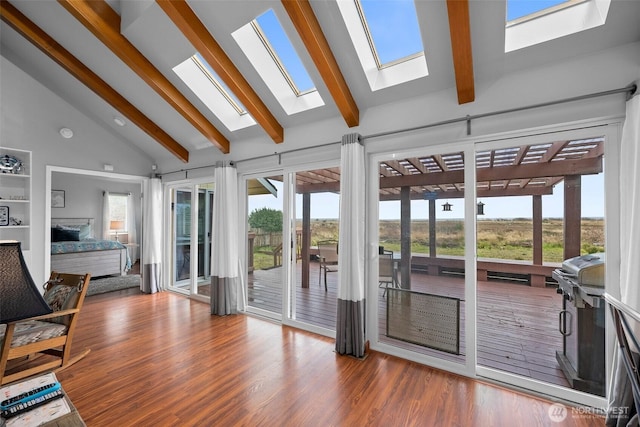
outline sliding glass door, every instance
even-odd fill
[[[375,313],[376,324],[367,323],[373,332],[373,348],[463,374],[479,376],[595,407],[604,405],[611,349],[606,348],[612,333],[608,330],[603,294],[608,285],[604,277],[617,276],[617,266],[606,262],[617,257],[617,242],[608,241],[616,234],[616,218],[605,221],[605,212],[612,208],[617,215],[618,194],[615,183],[605,192],[605,166],[612,170],[616,164],[615,133],[603,126],[458,145],[460,151],[433,148],[372,156],[370,178],[379,182],[369,209],[378,213],[369,222],[369,295],[378,297],[367,313]],[[592,274],[581,276],[579,270],[593,267]]]
[[[180,184],[168,185],[166,193],[170,200],[170,212],[169,216],[171,259],[169,267],[170,280],[170,288],[175,291],[191,295],[209,296],[210,282],[211,232],[213,200],[213,183],[209,182],[199,183]]]
[[[246,180],[247,202],[247,269],[246,273],[247,281],[246,288],[247,310],[275,319],[282,319],[283,293],[285,276],[284,271],[288,264],[284,258],[285,249],[284,240],[284,222],[283,218],[284,204],[284,196],[283,175],[275,173],[270,175],[254,176]]]
[[[605,228],[604,169],[605,137],[597,130],[592,134],[583,132],[540,137],[513,144],[478,150],[475,158],[478,202],[477,231],[477,332],[478,364],[480,372],[493,378],[545,391],[560,387],[573,392],[582,399],[604,397],[606,392],[605,305],[602,295],[604,291]],[[563,270],[563,261],[576,259],[573,265],[600,271],[600,275],[591,277],[589,283],[580,283],[579,276],[572,277],[573,271]]]
[[[292,172],[291,179],[294,184],[295,199],[293,205],[291,233],[295,249],[292,254],[292,277],[289,303],[288,320],[308,326],[303,327],[325,334],[332,334],[336,327],[336,314],[339,264],[338,258],[340,184],[340,167],[331,164],[322,167]]]
[[[328,265],[320,252],[322,244],[329,243],[337,255],[339,220],[339,197],[340,177],[339,168],[334,163],[307,170],[274,171],[246,176],[244,180],[247,194],[247,264],[246,299],[248,311],[331,336],[335,330],[338,275],[336,262]]]
[[[376,164],[379,180],[377,231],[378,247],[373,259],[375,275],[370,281],[370,287],[376,287],[378,341],[399,351],[410,351],[428,357],[463,365],[466,359],[465,330],[465,257],[464,152],[429,153],[425,150],[406,157],[381,158]]]

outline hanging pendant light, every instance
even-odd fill
[[[447,201],[442,205],[443,207],[443,211],[448,212],[452,211],[452,204],[451,204]]]
[[[484,208],[485,204],[483,202],[479,201],[478,200],[477,207],[477,215],[484,215]]]

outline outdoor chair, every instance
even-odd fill
[[[0,324],[0,385],[31,376],[38,373],[65,368],[77,362],[89,353],[90,348],[71,358],[71,347],[73,335],[88,287],[90,278],[89,274],[81,275],[52,272],[49,280],[45,284],[44,300],[53,311],[52,313],[9,322],[5,324]]]
[[[338,271],[338,243],[335,241],[326,241],[322,242],[318,242],[318,248],[320,265],[319,278],[319,284],[320,286],[322,273],[324,272],[324,279],[325,291],[327,291],[327,273]]]
[[[385,251],[385,252],[379,255],[379,286],[380,288],[384,287],[383,298],[386,294],[387,288],[390,286],[394,287],[398,287],[397,281],[395,279],[394,262],[393,257],[393,253]]]

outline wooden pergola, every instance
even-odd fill
[[[477,184],[477,197],[532,196],[533,240],[533,266],[543,265],[542,240],[542,196],[553,194],[554,186],[564,183],[564,259],[580,255],[581,185],[581,176],[601,173],[603,169],[604,137],[587,139],[563,141],[478,152],[476,156]],[[464,173],[465,161],[463,152],[384,161],[379,163],[379,201],[399,200],[401,205],[401,243],[400,280],[403,286],[410,286],[411,254],[411,200],[427,199],[429,203],[429,257],[436,258],[436,200],[442,199],[464,198]],[[312,193],[330,192],[339,193],[340,181],[340,169],[337,167],[296,173],[296,193],[302,194],[302,240],[301,244],[303,287],[308,287],[311,236],[310,203]],[[544,286],[544,276],[537,276],[533,286]],[[281,177],[269,177],[277,181]]]

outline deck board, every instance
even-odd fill
[[[479,281],[477,310],[478,360],[479,365],[497,369],[563,386],[569,386],[556,361],[555,352],[562,349],[562,338],[557,329],[558,314],[561,309],[562,299],[553,288],[536,288],[520,284],[497,281]],[[446,353],[393,339],[386,336],[386,301],[381,288],[378,293],[380,342],[464,364],[465,344],[464,317],[464,279],[460,277],[435,276],[413,272],[411,278],[412,290],[461,299],[461,315],[460,356]],[[310,288],[301,288],[300,278],[295,290],[296,296],[296,320],[330,329],[335,329],[337,300],[337,274],[328,274],[328,291],[324,291],[324,283],[318,284],[318,263],[310,262]],[[248,275],[249,281],[248,293],[249,305],[280,314],[282,303],[282,288],[281,269],[275,268],[268,270],[258,270]],[[298,277],[301,270],[301,263],[298,263]]]

